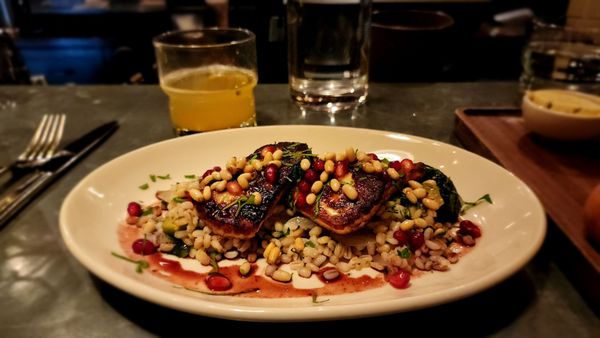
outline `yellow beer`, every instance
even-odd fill
[[[170,98],[170,108],[171,120],[178,135],[183,135],[189,132],[207,131],[228,128],[252,126],[256,125],[255,107],[253,90],[257,82],[256,74],[251,71],[231,66],[219,65],[213,65],[190,69],[181,69],[166,75],[161,83],[161,87]]]

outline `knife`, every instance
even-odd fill
[[[110,136],[119,126],[118,121],[112,121],[98,127],[70,143],[57,153],[55,157],[34,171],[24,173],[15,184],[12,184],[10,188],[4,195],[0,197],[0,229],[37,194],[77,162]]]

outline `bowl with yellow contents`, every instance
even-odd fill
[[[531,131],[546,137],[562,140],[577,140],[600,139],[600,96],[569,90],[545,89],[526,92],[523,98],[522,110],[525,126]]]

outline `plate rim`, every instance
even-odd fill
[[[105,282],[119,289],[144,300],[170,308],[190,313],[218,318],[245,321],[276,322],[315,321],[369,317],[410,311],[447,303],[464,298],[490,288],[513,275],[529,262],[541,248],[547,232],[547,218],[543,207],[538,198],[528,185],[505,168],[490,160],[463,148],[445,142],[419,136],[391,131],[363,128],[315,125],[272,125],[247,128],[222,130],[163,140],[134,149],[118,156],[97,167],[78,182],[69,192],[61,205],[59,216],[59,228],[62,239],[70,253],[82,264],[84,268]],[[218,303],[198,298],[168,292],[140,282],[132,283],[130,277],[97,264],[77,244],[69,229],[67,216],[68,206],[72,204],[76,194],[101,171],[126,157],[171,143],[175,143],[216,134],[243,133],[247,130],[282,129],[332,129],[355,132],[364,132],[387,137],[391,134],[401,138],[413,139],[429,144],[436,143],[467,153],[500,168],[523,186],[540,212],[540,224],[537,235],[515,263],[501,267],[475,280],[452,289],[442,290],[420,295],[414,299],[399,298],[390,300],[357,304],[319,305],[300,307],[277,308],[278,311],[272,311],[274,308]],[[403,303],[402,307],[398,308],[398,302]]]

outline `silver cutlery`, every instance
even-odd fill
[[[115,120],[96,128],[75,140],[71,142],[44,163],[33,169],[24,171],[3,195],[0,195],[0,229],[23,207],[53,181],[112,134],[119,126]]]
[[[26,149],[20,154],[15,162],[7,166],[0,166],[0,176],[8,172],[12,169],[23,168],[34,168],[42,165],[47,162],[55,156],[64,154],[56,154],[57,150],[63,135],[66,119],[65,114],[45,114],[42,118]]]

